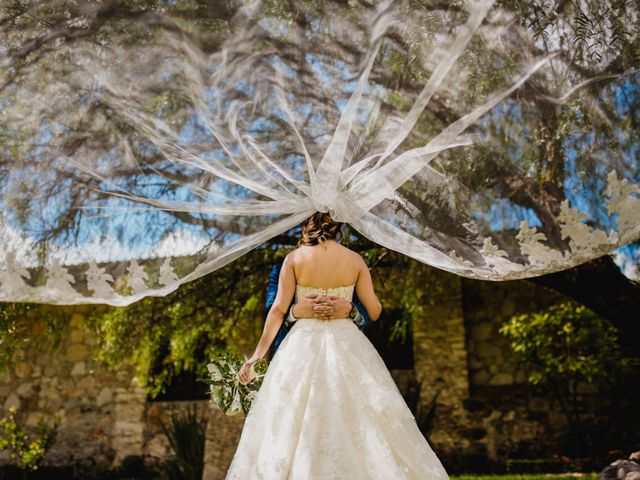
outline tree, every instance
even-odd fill
[[[620,348],[619,331],[608,322],[596,315],[584,306],[573,303],[562,303],[551,306],[545,311],[529,313],[512,317],[500,329],[500,333],[507,337],[516,356],[528,373],[528,380],[531,384],[549,387],[557,400],[565,417],[572,437],[575,441],[575,455],[579,456],[581,452],[581,443],[583,404],[583,387],[587,385],[600,389],[606,389],[618,384],[631,369],[640,366],[637,360],[622,356]]]
[[[579,304],[584,305],[602,318],[606,319],[621,332],[620,345],[625,355],[640,358],[640,345],[637,341],[640,336],[640,324],[637,320],[637,313],[640,309],[640,284],[631,280],[625,276],[614,262],[611,256],[604,256],[571,269],[529,279],[533,282],[557,291],[572,299]]]
[[[231,351],[239,355],[244,348],[248,350],[253,339],[262,331],[265,292],[271,265],[282,260],[285,250],[265,246],[242,257],[231,265],[213,274],[187,283],[173,293],[163,297],[149,297],[123,308],[108,308],[95,311],[88,319],[88,326],[95,332],[98,359],[116,370],[123,364],[133,365],[137,378],[147,387],[148,395],[153,398],[164,391],[174,377],[184,372],[190,372],[199,377],[206,377],[206,361],[222,351]]]
[[[88,243],[92,236],[115,237],[127,247],[156,245],[176,230],[199,234],[207,246],[226,245],[270,225],[280,216],[214,214],[181,208],[141,211],[141,198],[173,202],[209,200],[208,206],[223,210],[240,201],[251,201],[256,209],[268,202],[268,192],[283,179],[262,161],[262,153],[285,166],[292,181],[305,176],[305,153],[317,163],[335,126],[374,37],[367,21],[375,12],[376,2],[259,1],[251,23],[237,1],[205,2],[186,0],[170,2],[113,0],[105,2],[8,2],[0,8],[0,94],[4,111],[0,121],[0,178],[8,223],[35,239],[40,268],[58,251]],[[636,67],[638,63],[637,4],[631,1],[527,1],[497,3],[495,16],[489,16],[450,71],[448,88],[440,88],[394,156],[423,143],[529,71],[528,62],[561,47],[552,67],[529,77],[519,90],[469,128],[470,132],[491,140],[473,148],[444,151],[421,174],[401,185],[391,221],[448,255],[490,270],[479,253],[482,237],[490,234],[498,239],[497,249],[522,265],[528,262],[515,240],[513,221],[535,216],[547,244],[564,253],[570,245],[557,219],[563,200],[571,200],[589,211],[588,225],[608,233],[613,224],[603,213],[601,169],[613,167],[628,180],[638,182]],[[393,136],[395,123],[409,112],[438,61],[429,55],[442,49],[440,38],[450,39],[469,14],[458,2],[394,2],[403,21],[393,23],[383,36],[366,95],[378,114],[357,121],[348,143],[348,163],[357,161]],[[130,290],[124,280],[128,266],[114,261],[103,273],[112,277],[118,293]],[[258,185],[253,192],[233,182],[238,174]],[[37,273],[27,282],[32,286],[45,284],[46,271]],[[76,290],[94,292],[77,274]],[[303,152],[292,124],[303,137],[309,152]],[[89,175],[70,161],[78,162],[104,178]],[[223,168],[216,170],[204,160],[216,159]],[[99,291],[109,295],[111,287],[104,281]],[[504,32],[508,42],[496,41],[496,34]],[[208,257],[194,254],[193,265]],[[179,164],[195,157],[202,163]],[[128,201],[113,195],[129,192]],[[43,91],[46,102],[31,93]],[[579,187],[580,199],[570,198]]]

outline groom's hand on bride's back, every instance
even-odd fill
[[[324,308],[320,307],[321,308],[320,312],[325,315],[325,319],[343,319],[348,318],[352,308],[352,303],[342,297],[336,296],[328,296],[324,297],[328,302],[324,304]]]
[[[322,295],[310,293],[307,294],[297,302],[292,305],[292,314],[296,319],[301,318],[315,318],[318,311],[319,300]]]
[[[292,306],[292,313],[295,318],[314,318],[330,320],[339,318],[341,319],[348,318],[352,308],[351,302],[339,296],[322,296],[318,294],[307,294],[298,302]]]

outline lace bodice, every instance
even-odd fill
[[[353,285],[343,286],[326,289],[304,286],[300,285],[296,285],[296,301],[298,301],[305,295],[309,293],[320,293],[324,295],[333,295],[342,297],[349,301],[352,301],[355,285],[354,283]]]

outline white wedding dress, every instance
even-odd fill
[[[368,339],[350,319],[324,320],[300,318],[295,322],[275,353],[252,406],[246,418],[238,446],[226,476],[227,480],[313,480],[346,479],[353,480],[448,479],[447,473],[420,431],[414,418],[384,362]],[[328,291],[297,285],[296,292],[297,299],[311,292],[324,292],[351,300],[355,286],[333,288]]]

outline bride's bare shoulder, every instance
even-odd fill
[[[344,255],[346,255],[349,259],[354,261],[355,262],[364,262],[364,260],[362,256],[357,252],[347,247],[338,244]]]
[[[301,254],[301,248],[304,248],[302,247],[297,247],[288,252],[284,259],[284,261],[290,263],[294,263],[300,260]]]
[[[286,255],[285,260],[294,265],[300,264],[311,259],[312,259],[312,247],[303,245],[298,246],[292,250]]]
[[[312,247],[304,245],[299,245],[301,246],[297,246],[290,251],[287,255],[287,257],[291,257],[289,258],[293,260],[295,259],[299,259],[310,253]]]

